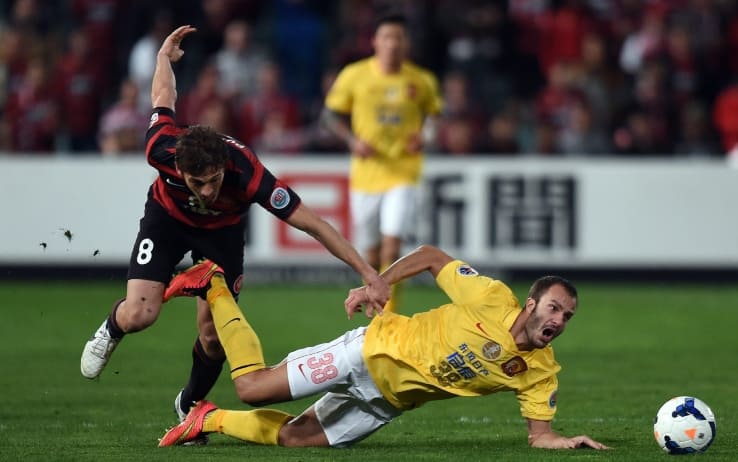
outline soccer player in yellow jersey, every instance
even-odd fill
[[[437,81],[433,74],[406,59],[409,42],[405,17],[398,15],[384,16],[378,21],[373,39],[374,55],[346,66],[338,75],[326,97],[322,120],[329,129],[346,142],[351,152],[350,179],[350,199],[355,247],[365,254],[366,260],[378,270],[383,270],[399,257],[403,240],[410,234],[418,207],[417,189],[423,162],[423,143],[435,137],[435,115],[440,113],[442,104]],[[395,311],[398,302],[396,286],[385,310]]]
[[[372,308],[365,311],[373,320],[365,327],[356,328],[331,342],[295,351],[275,367],[265,367],[258,339],[232,297],[217,266],[207,261],[174,278],[166,293],[170,296],[206,294],[221,342],[224,348],[239,399],[252,405],[261,405],[298,399],[321,392],[326,393],[298,417],[271,408],[242,411],[219,409],[210,401],[199,401],[181,424],[167,431],[159,446],[183,444],[203,433],[217,432],[254,443],[288,446],[321,446],[344,447],[362,440],[401,414],[431,401],[461,396],[478,396],[505,391],[514,392],[526,421],[530,446],[550,449],[585,447],[607,450],[607,446],[584,435],[568,437],[556,433],[550,425],[556,411],[559,366],[549,343],[562,333],[577,309],[577,291],[569,281],[555,276],[542,277],[533,284],[523,307],[504,283],[478,274],[472,267],[427,244],[395,262],[381,276],[390,284],[428,270],[452,302],[410,317],[386,311],[375,317]],[[369,300],[364,287],[352,289],[344,305],[349,318]]]

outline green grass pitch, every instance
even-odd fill
[[[194,301],[180,298],[166,305],[157,323],[146,331],[126,337],[99,380],[89,382],[79,374],[79,357],[86,338],[95,330],[126,285],[122,282],[94,282],[0,283],[1,347],[0,461],[291,461],[378,461],[383,460],[466,461],[656,461],[671,458],[658,448],[652,436],[652,420],[659,406],[673,395],[692,394],[709,403],[717,417],[717,438],[706,454],[693,457],[708,461],[738,461],[738,399],[738,287],[671,284],[579,284],[580,308],[565,334],[554,342],[558,360],[564,366],[560,376],[559,409],[553,428],[568,435],[585,433],[615,448],[606,452],[587,450],[556,451],[536,450],[527,447],[525,425],[518,412],[514,395],[506,393],[480,398],[461,398],[432,403],[406,414],[351,449],[291,449],[250,445],[216,434],[207,447],[156,448],[157,440],[174,421],[171,402],[189,373],[191,346],[196,334]],[[364,318],[347,321],[341,306],[348,287],[282,286],[245,287],[240,305],[261,337],[268,363],[278,362],[289,350],[331,340],[344,331],[366,322]],[[443,303],[444,295],[434,288],[413,286],[406,289],[405,314]],[[222,407],[245,408],[236,398],[226,372],[209,397]],[[275,406],[290,412],[301,412],[312,400]],[[524,297],[526,287],[514,285],[518,297]]]

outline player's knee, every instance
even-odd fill
[[[286,423],[282,428],[279,433],[278,438],[278,445],[285,447],[298,447],[305,446],[302,436],[298,434],[294,431],[294,427]]]
[[[116,321],[123,330],[128,333],[136,332],[147,328],[155,322],[160,312],[161,305],[160,301],[140,300],[134,301],[127,299],[125,303],[119,307],[116,313]]]
[[[303,414],[286,423],[280,430],[278,437],[278,445],[286,447],[329,447],[328,439],[318,421],[314,416]]]
[[[259,407],[288,400],[290,396],[285,396],[278,391],[278,387],[272,385],[272,378],[270,369],[259,369],[240,376],[234,379],[234,384],[237,395],[241,401],[255,407]]]
[[[256,372],[245,374],[236,378],[234,382],[235,387],[238,398],[244,403],[258,407],[264,405],[263,387],[260,387],[256,380],[254,380],[254,376],[258,375],[256,370]]]

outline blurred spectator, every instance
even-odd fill
[[[454,154],[459,154],[461,149],[475,150],[480,139],[486,116],[471,94],[468,78],[463,71],[451,71],[444,76],[442,84],[442,93],[444,97],[444,103],[443,110],[438,122],[438,146],[427,146],[427,150],[431,152],[437,150]],[[465,141],[459,139],[462,135],[470,138]]]
[[[472,122],[468,118],[460,117],[452,117],[444,120],[439,130],[438,136],[439,140],[439,149],[443,154],[458,155],[464,155],[476,153],[478,151],[475,142],[475,129]]]
[[[161,44],[174,27],[170,13],[165,10],[159,10],[152,16],[150,25],[147,33],[134,44],[129,56],[128,74],[130,79],[135,83],[138,88],[139,109],[148,112],[151,108],[151,99],[150,95],[152,78],[156,62],[156,55]]]
[[[485,136],[481,142],[480,151],[484,153],[508,155],[509,154],[516,154],[520,152],[520,146],[517,138],[518,134],[518,124],[517,117],[510,111],[502,111],[491,118],[488,122],[486,128]]]
[[[666,44],[663,55],[664,60],[667,67],[668,77],[667,87],[670,91],[672,102],[678,111],[699,92],[702,76],[698,60],[693,54],[694,46],[692,38],[693,36],[687,28],[687,23],[674,22],[668,29],[666,36]]]
[[[592,127],[597,130],[607,130],[611,127],[613,113],[615,112],[616,100],[622,97],[622,80],[608,59],[610,55],[604,38],[598,33],[591,33],[584,37],[581,47],[581,59],[575,65],[574,85],[582,92],[590,110]]]
[[[97,128],[101,110],[100,105],[103,95],[104,79],[97,62],[92,58],[87,35],[81,28],[71,32],[68,39],[68,50],[58,61],[54,75],[55,93],[59,103],[61,129],[63,129],[67,138],[68,149],[73,152],[97,152]]]
[[[233,133],[234,122],[230,106],[227,102],[221,99],[216,99],[206,103],[204,107],[200,112],[199,118],[196,122],[200,125],[208,126],[221,133]]]
[[[488,108],[494,111],[501,106],[503,98],[510,90],[509,73],[512,67],[516,31],[512,22],[506,14],[506,8],[502,2],[494,2],[474,0],[441,0],[437,12],[437,18],[441,32],[449,38],[446,49],[447,59],[446,68],[460,70],[467,75],[487,74],[485,79],[475,79],[467,84],[472,95],[483,95],[490,103]]]
[[[253,141],[253,146],[257,152],[277,152],[294,154],[300,152],[306,142],[305,136],[306,132],[298,127],[289,125],[286,114],[280,111],[270,111],[264,118],[262,124],[262,128],[260,132]]]
[[[486,116],[477,99],[472,96],[468,77],[463,71],[451,71],[444,76],[442,84],[442,92],[444,96],[444,103],[442,117],[451,119],[456,118],[464,118],[469,120],[473,126],[474,133],[478,133],[485,120]]]
[[[4,106],[8,98],[9,93],[15,92],[22,81],[26,69],[28,58],[27,52],[29,47],[28,41],[25,35],[16,27],[6,27],[0,35],[0,79],[2,83],[0,94],[0,105]]]
[[[535,131],[534,136],[534,143],[533,153],[540,155],[549,155],[558,153],[556,143],[557,135],[556,137],[557,129],[549,122],[545,122],[537,124],[534,128]]]
[[[123,153],[137,153],[143,151],[145,134],[148,123],[148,114],[143,112],[139,109],[138,96],[138,88],[132,80],[126,79],[121,83],[117,102],[104,113],[101,120],[98,141],[103,155],[108,156],[117,155]]]
[[[663,145],[658,138],[657,134],[652,130],[652,124],[650,118],[645,112],[637,109],[627,114],[622,126],[616,129],[613,138],[613,142],[617,151],[622,154],[635,155],[645,155],[664,154]]]
[[[88,38],[91,58],[100,68],[104,85],[103,92],[114,91],[112,85],[115,75],[117,60],[117,40],[118,34],[116,23],[119,11],[124,5],[124,0],[71,0],[71,9],[77,24],[83,28]]]
[[[581,45],[587,35],[596,29],[596,23],[584,0],[562,0],[559,7],[554,7],[543,15],[539,24],[541,31],[538,46],[538,55],[541,67],[544,73],[548,73],[555,64],[564,61],[577,61],[581,56],[582,49]]]
[[[224,102],[228,101],[220,96],[218,84],[220,76],[218,71],[214,64],[211,63],[204,66],[200,72],[194,87],[182,95],[177,102],[177,115],[179,123],[189,125],[198,124],[207,105],[214,102]],[[227,131],[224,133],[231,133]]]
[[[672,136],[675,120],[675,114],[673,110],[673,102],[668,89],[667,70],[662,61],[654,58],[650,58],[645,61],[636,77],[634,91],[631,99],[625,108],[624,115],[618,122],[618,129],[622,134],[622,129],[629,133],[634,142],[621,147],[616,141],[616,145],[622,153],[662,155],[671,153],[676,140]]]
[[[374,33],[376,13],[370,1],[362,0],[346,0],[337,3],[335,34],[335,44],[329,48],[329,59],[332,65],[342,67],[346,64],[369,56],[373,53],[372,40]]]
[[[290,70],[283,75],[283,88],[301,104],[308,104],[320,90],[320,81],[322,70],[324,66],[323,57],[326,44],[324,33],[327,17],[333,8],[332,2],[326,2],[322,0],[273,0],[269,3],[272,9],[274,55],[281,69]]]
[[[597,127],[593,124],[594,117],[590,106],[584,101],[578,101],[572,106],[570,114],[565,125],[558,130],[556,137],[556,141],[557,151],[563,154],[570,155],[599,155],[611,153],[612,151],[608,138],[604,130]]]
[[[647,57],[655,54],[662,50],[665,44],[666,17],[669,9],[665,2],[656,1],[645,8],[639,28],[628,35],[625,39],[620,52],[620,64],[622,69],[627,73],[631,75],[638,73],[644,61]]]
[[[58,110],[48,76],[47,64],[40,56],[30,60],[18,88],[10,94],[3,116],[3,131],[6,137],[8,147],[15,151],[29,153],[48,153],[55,150],[55,139],[58,127]]]
[[[680,124],[680,129],[678,132],[678,141],[674,149],[675,153],[679,155],[695,157],[701,157],[713,155],[721,153],[719,143],[715,142],[714,134],[709,131],[708,124],[709,120],[704,107],[699,101],[694,100],[686,104],[681,113]]]
[[[238,125],[236,131],[237,137],[248,144],[252,144],[264,134],[265,129],[269,127],[269,136],[274,137],[275,130],[287,131],[298,128],[300,122],[299,117],[297,100],[290,96],[281,86],[281,72],[277,63],[272,62],[266,64],[259,72],[257,83],[257,90],[255,94],[245,99],[238,112]]]
[[[52,30],[52,26],[57,18],[54,14],[56,13],[56,2],[42,2],[38,0],[15,0],[12,8],[10,20],[14,27],[21,29],[26,33],[44,37],[48,36]]]
[[[570,126],[573,112],[576,106],[587,100],[584,93],[577,87],[575,77],[575,67],[569,62],[557,62],[552,65],[550,69],[548,83],[538,96],[536,102],[536,110],[538,122],[544,124],[554,130],[554,138],[558,138],[558,131]]]
[[[256,90],[256,84],[257,76],[261,69],[268,61],[268,55],[262,48],[253,43],[251,26],[243,20],[237,20],[229,23],[224,32],[224,46],[215,54],[214,62],[220,76],[219,87],[220,94],[234,103],[239,103],[244,96],[251,96]]]

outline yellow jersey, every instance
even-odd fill
[[[419,135],[426,116],[440,113],[442,104],[437,81],[433,74],[409,62],[404,62],[399,73],[386,74],[381,71],[376,58],[372,57],[348,65],[340,72],[326,97],[325,106],[330,110],[351,116],[351,127],[354,134],[374,148],[376,154],[367,158],[352,157],[350,172],[350,185],[353,190],[372,193],[383,192],[398,185],[415,184],[419,181],[422,167],[423,152],[407,152],[406,146],[410,136]]]
[[[437,276],[436,283],[449,296],[451,303],[410,317],[388,312],[374,318],[367,328],[363,353],[368,369],[378,388],[391,404],[401,410],[413,409],[429,401],[461,396],[478,396],[504,391],[513,391],[517,397],[523,417],[538,420],[552,420],[556,410],[557,374],[560,369],[551,346],[529,351],[519,351],[509,330],[522,309],[509,287],[500,281],[480,275],[464,262],[457,260],[446,265]]]

